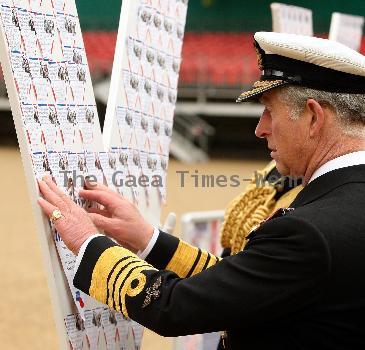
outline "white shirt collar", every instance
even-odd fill
[[[342,168],[352,166],[358,165],[365,164],[365,151],[356,151],[358,152],[349,153],[331,160],[324,164],[314,172],[308,183],[325,174],[331,171]]]

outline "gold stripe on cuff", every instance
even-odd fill
[[[198,248],[192,246],[181,240],[180,241],[175,253],[170,261],[165,269],[175,272],[180,278],[185,278],[191,269],[198,255]]]

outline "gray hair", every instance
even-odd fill
[[[335,113],[341,127],[346,134],[350,136],[365,138],[365,94],[336,93],[317,90],[300,86],[290,85],[281,88],[279,94],[280,97],[283,102],[291,107],[291,119],[298,119],[304,108],[307,100],[311,98],[315,100],[322,105],[331,108]]]

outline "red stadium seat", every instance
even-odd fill
[[[101,75],[110,74],[112,67],[115,49],[117,34],[116,32],[87,32],[83,35],[85,46],[86,52],[90,68],[92,74],[96,74]]]
[[[201,33],[189,32],[185,35],[182,55],[183,59],[180,74],[180,84],[190,85],[203,84],[236,86],[249,83],[253,77],[257,77],[256,56],[252,46],[252,33],[225,33],[207,32]],[[90,31],[83,34],[84,42],[91,73],[95,76],[105,75],[109,75],[112,69],[117,33],[113,32]]]
[[[249,83],[253,77],[257,78],[258,74],[256,66],[256,57],[252,42],[252,33],[208,33],[186,33],[183,50],[183,62],[181,70],[182,72],[180,79],[180,84],[192,84],[191,78],[195,75],[196,79],[195,83],[209,84],[213,85],[236,86]],[[194,72],[190,75],[189,70],[192,65],[189,63],[193,60],[197,64],[193,66]]]
[[[257,60],[255,51],[252,42],[253,33],[237,33],[205,32],[201,33],[191,32],[185,33],[182,55],[183,59],[180,74],[180,84],[185,85],[208,84],[215,86],[231,86],[235,87],[243,85],[247,85],[258,78],[260,73],[257,67]],[[112,69],[115,47],[117,36],[117,32],[108,32],[90,31],[83,34],[86,51],[91,72],[94,75],[109,75]],[[361,53],[365,55],[365,36],[362,41],[361,49]],[[317,35],[321,37],[326,37],[326,35]]]
[[[364,37],[363,35],[360,49],[360,53],[364,55],[365,55],[365,35]]]

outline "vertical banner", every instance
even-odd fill
[[[119,192],[133,200],[151,221],[155,221],[159,216],[159,205],[166,200],[166,177],[170,144],[177,93],[177,89],[187,9],[187,0],[125,0],[123,2],[112,75],[103,136],[105,148],[116,155],[116,169],[119,175],[119,182],[113,184]]]
[[[102,161],[103,170],[113,165],[115,177],[107,176],[108,185],[134,202],[145,217],[152,225],[159,226],[161,203],[166,201],[166,182],[169,151],[177,93],[178,81],[188,2],[187,0],[123,0],[108,101],[103,134],[104,145],[109,155],[109,161]],[[129,322],[118,317],[123,326],[118,327],[119,336],[125,335],[127,339],[123,346],[133,343],[136,349],[140,349],[142,338],[142,328],[134,322]]]
[[[79,349],[83,348],[85,332],[83,321],[85,310],[93,307],[98,303],[74,288],[72,281],[74,272],[75,257],[67,248],[50,222],[44,218],[36,203],[39,194],[36,180],[48,174],[78,205],[85,205],[78,195],[83,176],[88,172],[85,161],[85,152],[97,153],[103,151],[102,136],[77,12],[74,1],[56,1],[0,0],[0,56],[22,157],[23,163],[35,216],[55,314],[56,323],[62,349],[72,348]]]

